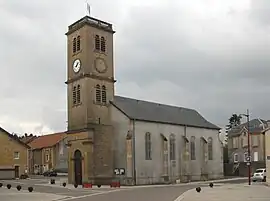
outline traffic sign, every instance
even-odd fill
[[[123,168],[115,168],[114,171],[115,175],[125,175],[125,169]]]
[[[251,157],[249,156],[246,157],[246,162],[251,162]]]

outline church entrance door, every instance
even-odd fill
[[[75,184],[82,185],[82,156],[81,151],[77,150],[76,150],[74,154],[74,172],[75,180]]]

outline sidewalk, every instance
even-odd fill
[[[177,198],[175,201],[231,201],[244,201],[242,200],[249,201],[269,201],[270,199],[270,188],[263,185],[257,184],[249,186],[250,185],[242,184],[225,184],[227,185],[212,187],[214,188],[207,187],[203,187],[200,193],[197,193],[195,189],[192,189],[186,192]]]
[[[133,188],[131,189],[138,188],[146,188],[159,187],[182,186],[195,185],[195,184],[199,185],[203,185],[211,183],[212,182],[217,184],[215,185],[221,185],[219,184],[225,185],[221,183],[223,182],[234,181],[243,181],[248,179],[246,178],[240,177],[237,178],[225,179],[214,180],[204,181],[191,182],[187,183],[172,184],[154,185],[147,185],[129,186],[121,186],[120,188],[128,189]],[[42,186],[54,187],[58,188],[62,188],[75,189],[73,185],[72,184],[68,184],[67,179],[63,178],[57,178],[59,179],[55,181],[55,184],[50,184],[50,179],[46,179],[48,180],[44,183],[35,184],[35,185]],[[106,189],[110,189],[111,187],[107,185],[103,185],[101,186],[103,187],[99,188],[95,185],[92,186],[94,187],[90,189],[101,189],[99,190]],[[63,187],[62,185],[64,181],[67,184],[66,187]],[[77,189],[83,188],[82,187],[80,184]]]

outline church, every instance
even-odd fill
[[[69,182],[78,184],[87,183],[97,184],[99,183],[106,184],[114,180],[120,180],[122,185],[135,185],[185,182],[219,178],[223,178],[223,153],[222,144],[218,137],[220,128],[206,120],[196,110],[123,97],[115,95],[115,88],[113,42],[114,31],[112,24],[91,17],[85,16],[69,26],[66,34],[67,38],[67,80],[68,118],[67,141],[66,146],[68,150],[68,176]],[[121,175],[117,175],[115,170],[121,169]]]

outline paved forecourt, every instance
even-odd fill
[[[256,201],[269,201],[270,199],[270,188],[262,184],[253,184],[249,186],[250,185],[244,184],[223,184],[225,185],[215,186],[213,188],[207,187],[202,187],[200,193],[196,192],[196,190],[195,189],[191,189],[187,191],[178,197],[175,201],[226,201],[230,200],[235,201],[241,201],[245,200]]]
[[[26,190],[23,190],[19,191],[15,188],[11,189],[7,189],[6,187],[2,187],[1,189],[0,187],[0,200],[3,201],[52,201],[62,199],[72,198],[71,197],[54,194],[46,193],[35,192],[31,192],[31,193]]]

